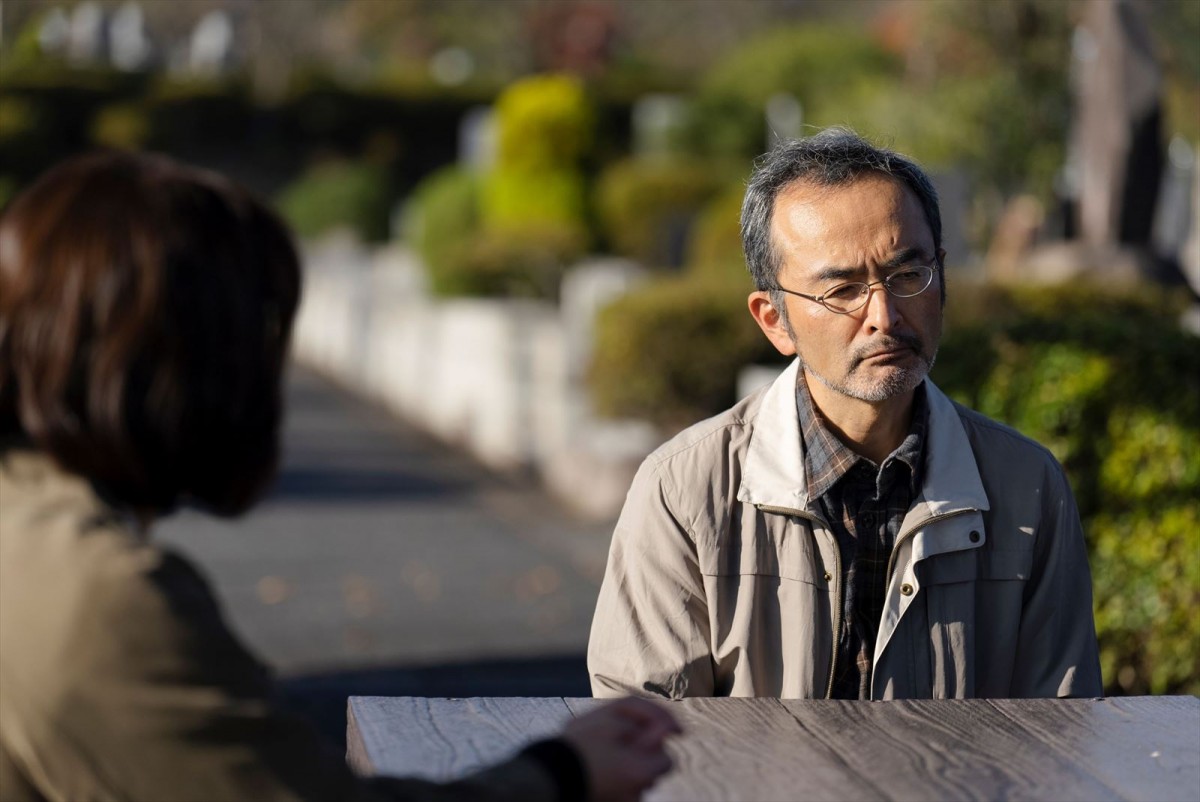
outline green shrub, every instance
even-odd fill
[[[390,200],[386,179],[378,168],[370,164],[336,161],[319,164],[309,169],[279,195],[278,204],[281,213],[300,236],[315,236],[338,226],[351,227],[366,241],[384,241],[389,234]]]
[[[1200,693],[1200,617],[1194,616],[1200,594],[1200,340],[1175,326],[1177,304],[1149,289],[1122,295],[1074,284],[1063,289],[1011,290],[997,318],[947,332],[934,377],[953,397],[1015,427],[1050,448],[1069,473],[1088,538],[1104,679],[1109,692]]]
[[[14,95],[8,95],[0,98],[0,142],[34,133],[38,127],[38,109],[32,101],[26,98]]]
[[[150,135],[150,119],[142,103],[117,103],[108,105],[99,110],[91,125],[91,138],[96,144],[109,147],[127,149],[138,149],[144,146]]]
[[[461,275],[470,244],[479,231],[479,193],[477,177],[462,167],[450,166],[429,174],[415,189],[407,207],[404,221],[405,235],[424,260],[433,292],[442,295],[461,294],[463,289]]]
[[[711,277],[664,277],[621,297],[601,311],[596,321],[594,354],[588,378],[593,400],[602,415],[640,417],[669,428],[679,428],[725,408],[736,400],[737,372],[744,365],[778,357],[745,308],[749,280],[715,279]]]
[[[687,263],[689,271],[703,274],[730,277],[748,275],[743,252],[740,229],[740,210],[745,191],[744,186],[740,183],[728,188],[711,200],[703,209],[692,226],[687,247]]]
[[[563,273],[582,254],[584,241],[578,229],[568,226],[542,226],[523,228],[508,228],[482,231],[468,241],[466,246],[446,268],[439,278],[441,293],[449,295],[538,298],[556,300]]]
[[[678,267],[682,260],[684,247],[690,225],[701,209],[729,180],[724,173],[700,162],[657,163],[628,160],[611,165],[601,175],[596,185],[595,202],[603,233],[614,251],[649,267]]]
[[[702,79],[693,113],[690,137],[694,148],[701,153],[753,157],[763,151],[766,141],[764,110],[769,99],[778,92],[792,94],[802,105],[805,122],[821,125],[856,123],[855,112],[877,97],[895,90],[903,74],[902,65],[860,26],[841,24],[808,24],[776,29],[742,43],[720,59]]]

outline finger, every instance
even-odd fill
[[[654,724],[641,730],[629,741],[629,745],[633,748],[645,751],[657,751],[662,749],[667,738],[677,734],[676,730],[660,724]]]
[[[648,724],[653,723],[661,723],[671,728],[672,732],[682,732],[681,728],[673,716],[664,705],[643,699],[630,697],[614,703],[614,709],[625,717]]]

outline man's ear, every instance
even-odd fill
[[[768,291],[755,291],[748,296],[748,305],[751,315],[767,337],[780,353],[786,356],[796,355],[796,350],[791,334],[784,322],[780,310],[775,307]]]

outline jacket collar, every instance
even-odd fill
[[[799,360],[795,361],[769,386],[762,396],[749,443],[737,500],[759,506],[806,510],[809,501],[804,470],[803,447],[796,408],[795,388],[800,369]],[[986,510],[989,506],[970,442],[952,402],[927,378],[926,397],[929,412],[924,478],[921,494],[908,518],[916,511],[923,518],[965,509]]]

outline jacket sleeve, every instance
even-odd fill
[[[460,800],[553,800],[557,794],[553,779],[540,763],[526,755],[447,785],[413,779],[360,779],[349,770],[342,755],[324,743],[307,722],[271,705],[271,684],[265,670],[240,644],[224,624],[208,586],[184,560],[148,548],[139,554],[101,555],[72,612],[63,618],[72,628],[56,641],[69,649],[58,655],[53,678],[9,670],[5,675],[4,748],[19,771],[48,799],[212,800],[233,801],[311,800],[453,802]]]
[[[668,479],[651,458],[644,462],[633,482],[614,534],[592,626],[588,652],[588,665],[594,697],[613,697],[626,695],[659,696],[674,699],[689,696],[712,696],[714,689],[708,609],[695,543],[681,518],[672,507]]]
[[[1091,579],[1084,536],[1076,504],[1067,479],[1060,466],[1055,462],[1047,471],[1043,495],[1042,526],[1035,540],[1033,569],[1025,591],[1011,691],[1012,697],[1095,697],[1103,693],[1094,620]]]

